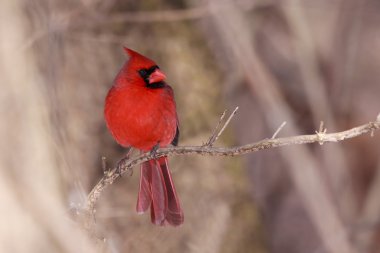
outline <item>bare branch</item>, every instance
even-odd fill
[[[345,131],[326,134],[324,128],[322,131],[312,135],[302,135],[282,138],[266,139],[253,143],[236,147],[229,147],[225,148],[221,147],[204,146],[184,146],[161,148],[157,150],[154,156],[149,152],[142,154],[124,161],[121,167],[113,169],[107,173],[102,178],[93,189],[88,196],[87,200],[86,211],[93,213],[95,210],[94,208],[96,203],[104,189],[111,184],[121,175],[131,170],[135,166],[152,159],[165,156],[184,155],[195,154],[213,156],[236,156],[256,152],[262,150],[280,147],[290,145],[313,143],[337,142],[356,137],[379,129],[380,127],[380,120],[374,121]],[[236,108],[227,121],[224,126],[226,126],[236,111]],[[218,132],[220,133],[223,131],[224,127]]]

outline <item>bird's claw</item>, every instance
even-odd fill
[[[124,158],[120,160],[117,164],[115,172],[118,176],[118,177],[122,177],[122,170],[125,159],[126,158]]]
[[[123,171],[124,166],[125,168],[125,162],[130,158],[128,157],[121,159],[117,164],[115,172],[118,176],[118,177],[122,177]],[[126,170],[128,176],[132,176],[133,174],[133,169],[130,167],[129,166]]]
[[[150,152],[150,155],[154,157],[156,156],[157,151],[159,148],[159,141],[157,144],[153,146]]]

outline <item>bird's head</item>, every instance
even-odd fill
[[[149,88],[159,88],[165,85],[164,81],[166,78],[165,74],[162,72],[154,61],[126,47],[124,47],[125,52],[129,55],[129,59],[122,69],[120,73],[122,79],[126,78],[129,83],[131,83],[145,86]]]

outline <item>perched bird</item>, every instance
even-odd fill
[[[166,147],[171,144],[177,146],[179,135],[178,120],[173,90],[165,81],[166,77],[154,61],[128,48],[124,47],[125,52],[129,55],[129,60],[125,63],[116,77],[112,87],[109,91],[105,101],[104,115],[107,126],[115,140],[123,147],[131,147],[141,150],[142,152],[153,151],[160,147]],[[142,163],[140,171],[141,175],[136,210],[139,214],[147,211],[150,206],[152,223],[159,225],[169,224],[175,226],[184,223],[184,217],[169,169],[167,157],[162,157]]]

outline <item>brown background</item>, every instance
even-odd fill
[[[102,176],[101,157],[106,155],[110,167],[123,156],[124,150],[113,141],[103,122],[103,101],[114,77],[127,57],[121,47],[125,45],[155,60],[168,76],[168,81],[175,91],[181,130],[180,145],[199,145],[207,140],[224,109],[240,108],[232,123],[218,142],[218,146],[240,145],[271,137],[282,121],[288,121],[280,136],[315,133],[322,119],[329,132],[344,130],[375,119],[380,110],[380,4],[375,0],[251,0],[143,0],[83,0],[79,1],[39,0],[5,0],[0,3],[0,110],[2,117],[0,125],[0,252],[279,252],[283,253],[356,252],[380,252],[380,197],[380,150],[378,133],[372,138],[368,135],[336,144],[312,145],[276,149],[236,158],[192,156],[170,158],[172,172],[185,212],[185,224],[178,228],[152,226],[148,214],[139,217],[134,211],[136,201],[138,178],[137,168],[132,177],[124,176],[105,191],[97,205],[96,225],[90,236],[73,221],[75,211],[81,209],[88,193]]]

